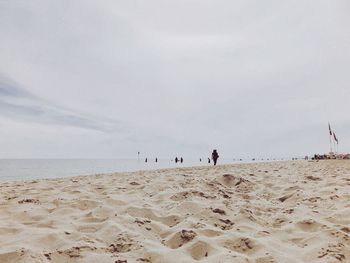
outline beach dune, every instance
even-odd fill
[[[28,181],[0,182],[0,262],[32,263],[55,262],[143,263],[147,262],[158,263],[205,262],[209,263],[242,262],[262,263],[285,262],[350,262],[350,161],[330,160],[326,161],[293,161],[229,165],[109,174]]]

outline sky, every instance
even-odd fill
[[[284,0],[185,0],[170,1],[166,0],[93,1],[89,0],[30,0],[0,0],[0,158],[134,158],[140,150],[142,156],[174,157],[180,155],[193,158],[209,156],[215,148],[223,158],[232,158],[300,156],[329,152],[328,121],[337,134],[340,152],[350,152],[350,15],[350,2],[346,0]]]

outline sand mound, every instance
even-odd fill
[[[80,263],[84,262],[123,263],[161,263],[198,262],[209,263],[230,262],[275,263],[279,262],[292,263],[350,262],[350,225],[349,162],[332,160],[321,162],[279,162],[176,169],[131,173],[88,176],[60,179],[0,183],[0,263]]]

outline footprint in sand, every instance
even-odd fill
[[[100,208],[97,208],[81,216],[81,218],[77,221],[84,223],[99,223],[104,222],[109,219],[109,217],[112,213],[113,215],[113,211],[104,209],[103,210],[101,206]]]
[[[253,240],[249,238],[241,237],[242,238],[238,238],[231,240],[227,240],[223,243],[223,247],[224,247],[232,251],[233,251],[249,255],[253,254],[260,249],[260,246]]]
[[[294,237],[296,238],[292,238],[288,240],[293,243],[298,246],[298,247],[303,248],[307,246],[308,246],[306,241],[305,237]]]
[[[189,253],[194,260],[201,260],[201,259],[209,256],[212,254],[213,254],[214,249],[208,244],[207,243],[202,241],[198,241],[192,245],[191,246],[188,250]]]
[[[127,209],[127,213],[132,216],[135,217],[145,218],[156,221],[160,222],[170,227],[172,227],[176,225],[182,221],[182,220],[179,216],[175,215],[171,215],[163,217],[160,217],[156,215],[153,211],[153,210],[146,208],[130,207]]]
[[[44,256],[49,260],[53,262],[77,262],[77,259],[82,257],[82,253],[91,252],[97,250],[97,248],[96,247],[84,246],[75,246],[70,248],[62,250],[58,250],[54,252],[49,253],[45,253]]]
[[[296,227],[300,228],[302,231],[309,232],[314,232],[319,230],[322,226],[323,225],[319,223],[312,219],[308,219],[306,220],[300,221],[296,223]]]
[[[232,174],[225,174],[216,179],[218,182],[223,185],[227,187],[236,187],[241,185],[242,184],[247,185],[245,186],[250,186],[253,184],[248,180],[243,178],[243,177],[231,175]]]
[[[194,231],[190,230],[182,230],[182,231],[175,233],[169,240],[165,242],[165,245],[173,249],[176,249],[183,246],[184,244],[188,243],[194,239],[197,235]]]

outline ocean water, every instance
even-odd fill
[[[198,159],[185,159],[183,164],[177,163],[176,165],[173,160],[167,159],[158,159],[157,164],[154,159],[149,159],[146,164],[144,159],[140,160],[136,159],[0,159],[0,181],[25,180],[31,179],[52,178],[81,175],[90,175],[104,173],[137,171],[142,170],[149,170],[178,167],[201,166],[209,165],[205,159],[201,163]],[[218,164],[236,163],[234,161],[221,159]]]
[[[175,164],[174,160],[168,159],[158,159],[158,163],[153,159],[148,159],[147,164],[144,159],[0,159],[0,181],[27,180],[35,179],[54,178],[82,175],[91,175],[104,173],[123,172],[128,172],[144,170],[151,170],[181,167],[204,166],[213,165],[212,161],[209,165],[207,159],[203,159],[201,163],[198,159],[184,159],[184,162]],[[246,163],[267,161],[262,159],[256,160],[248,159],[238,160],[219,158],[218,165],[223,164]],[[270,159],[270,161],[282,159]]]

